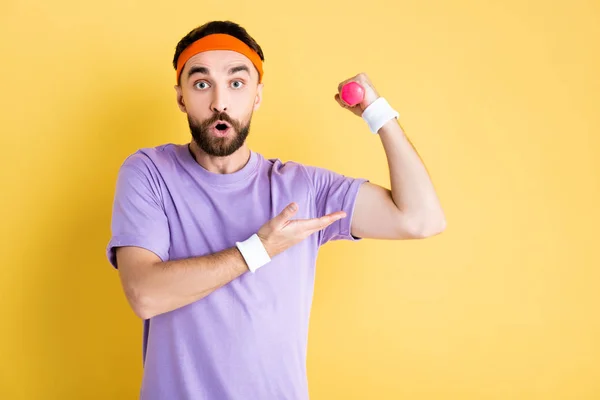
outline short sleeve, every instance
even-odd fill
[[[164,262],[168,259],[170,236],[168,222],[162,203],[158,188],[149,171],[137,165],[128,159],[121,167],[118,174],[112,211],[111,228],[111,237],[106,249],[106,254],[113,267],[118,268],[116,260],[116,247],[133,246],[144,248],[153,252]]]
[[[330,170],[313,166],[304,166],[311,184],[314,191],[314,198],[316,207],[317,217],[323,216],[336,211],[346,211],[346,217],[335,222],[319,232],[319,246],[334,240],[346,240],[357,241],[362,239],[351,235],[351,225],[357,196],[361,185],[369,180],[368,179],[348,177]]]

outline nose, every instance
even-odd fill
[[[216,88],[213,92],[214,93],[212,101],[211,106],[212,111],[216,113],[225,112],[228,106],[227,101],[228,101],[225,89]]]

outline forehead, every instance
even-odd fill
[[[252,62],[244,55],[234,51],[228,50],[211,50],[209,51],[201,52],[191,57],[187,62],[184,70],[188,71],[191,65],[200,65],[208,67],[212,71],[218,72],[225,69],[233,64],[244,64],[252,68]]]

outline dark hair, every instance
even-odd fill
[[[262,61],[264,62],[264,57],[262,49],[259,45],[248,33],[245,28],[241,27],[239,24],[229,21],[212,21],[195,28],[180,40],[176,47],[176,48],[173,60],[173,66],[176,71],[177,67],[177,62],[180,55],[186,48],[194,42],[207,35],[219,33],[231,35],[242,41],[257,53]]]

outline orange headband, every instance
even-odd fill
[[[263,74],[262,61],[257,53],[242,41],[230,35],[224,34],[210,34],[194,42],[183,51],[179,56],[177,64],[176,81],[179,83],[180,74],[188,60],[195,55],[202,52],[212,50],[229,50],[237,52],[249,58],[258,71],[259,75],[259,82],[261,82]]]

